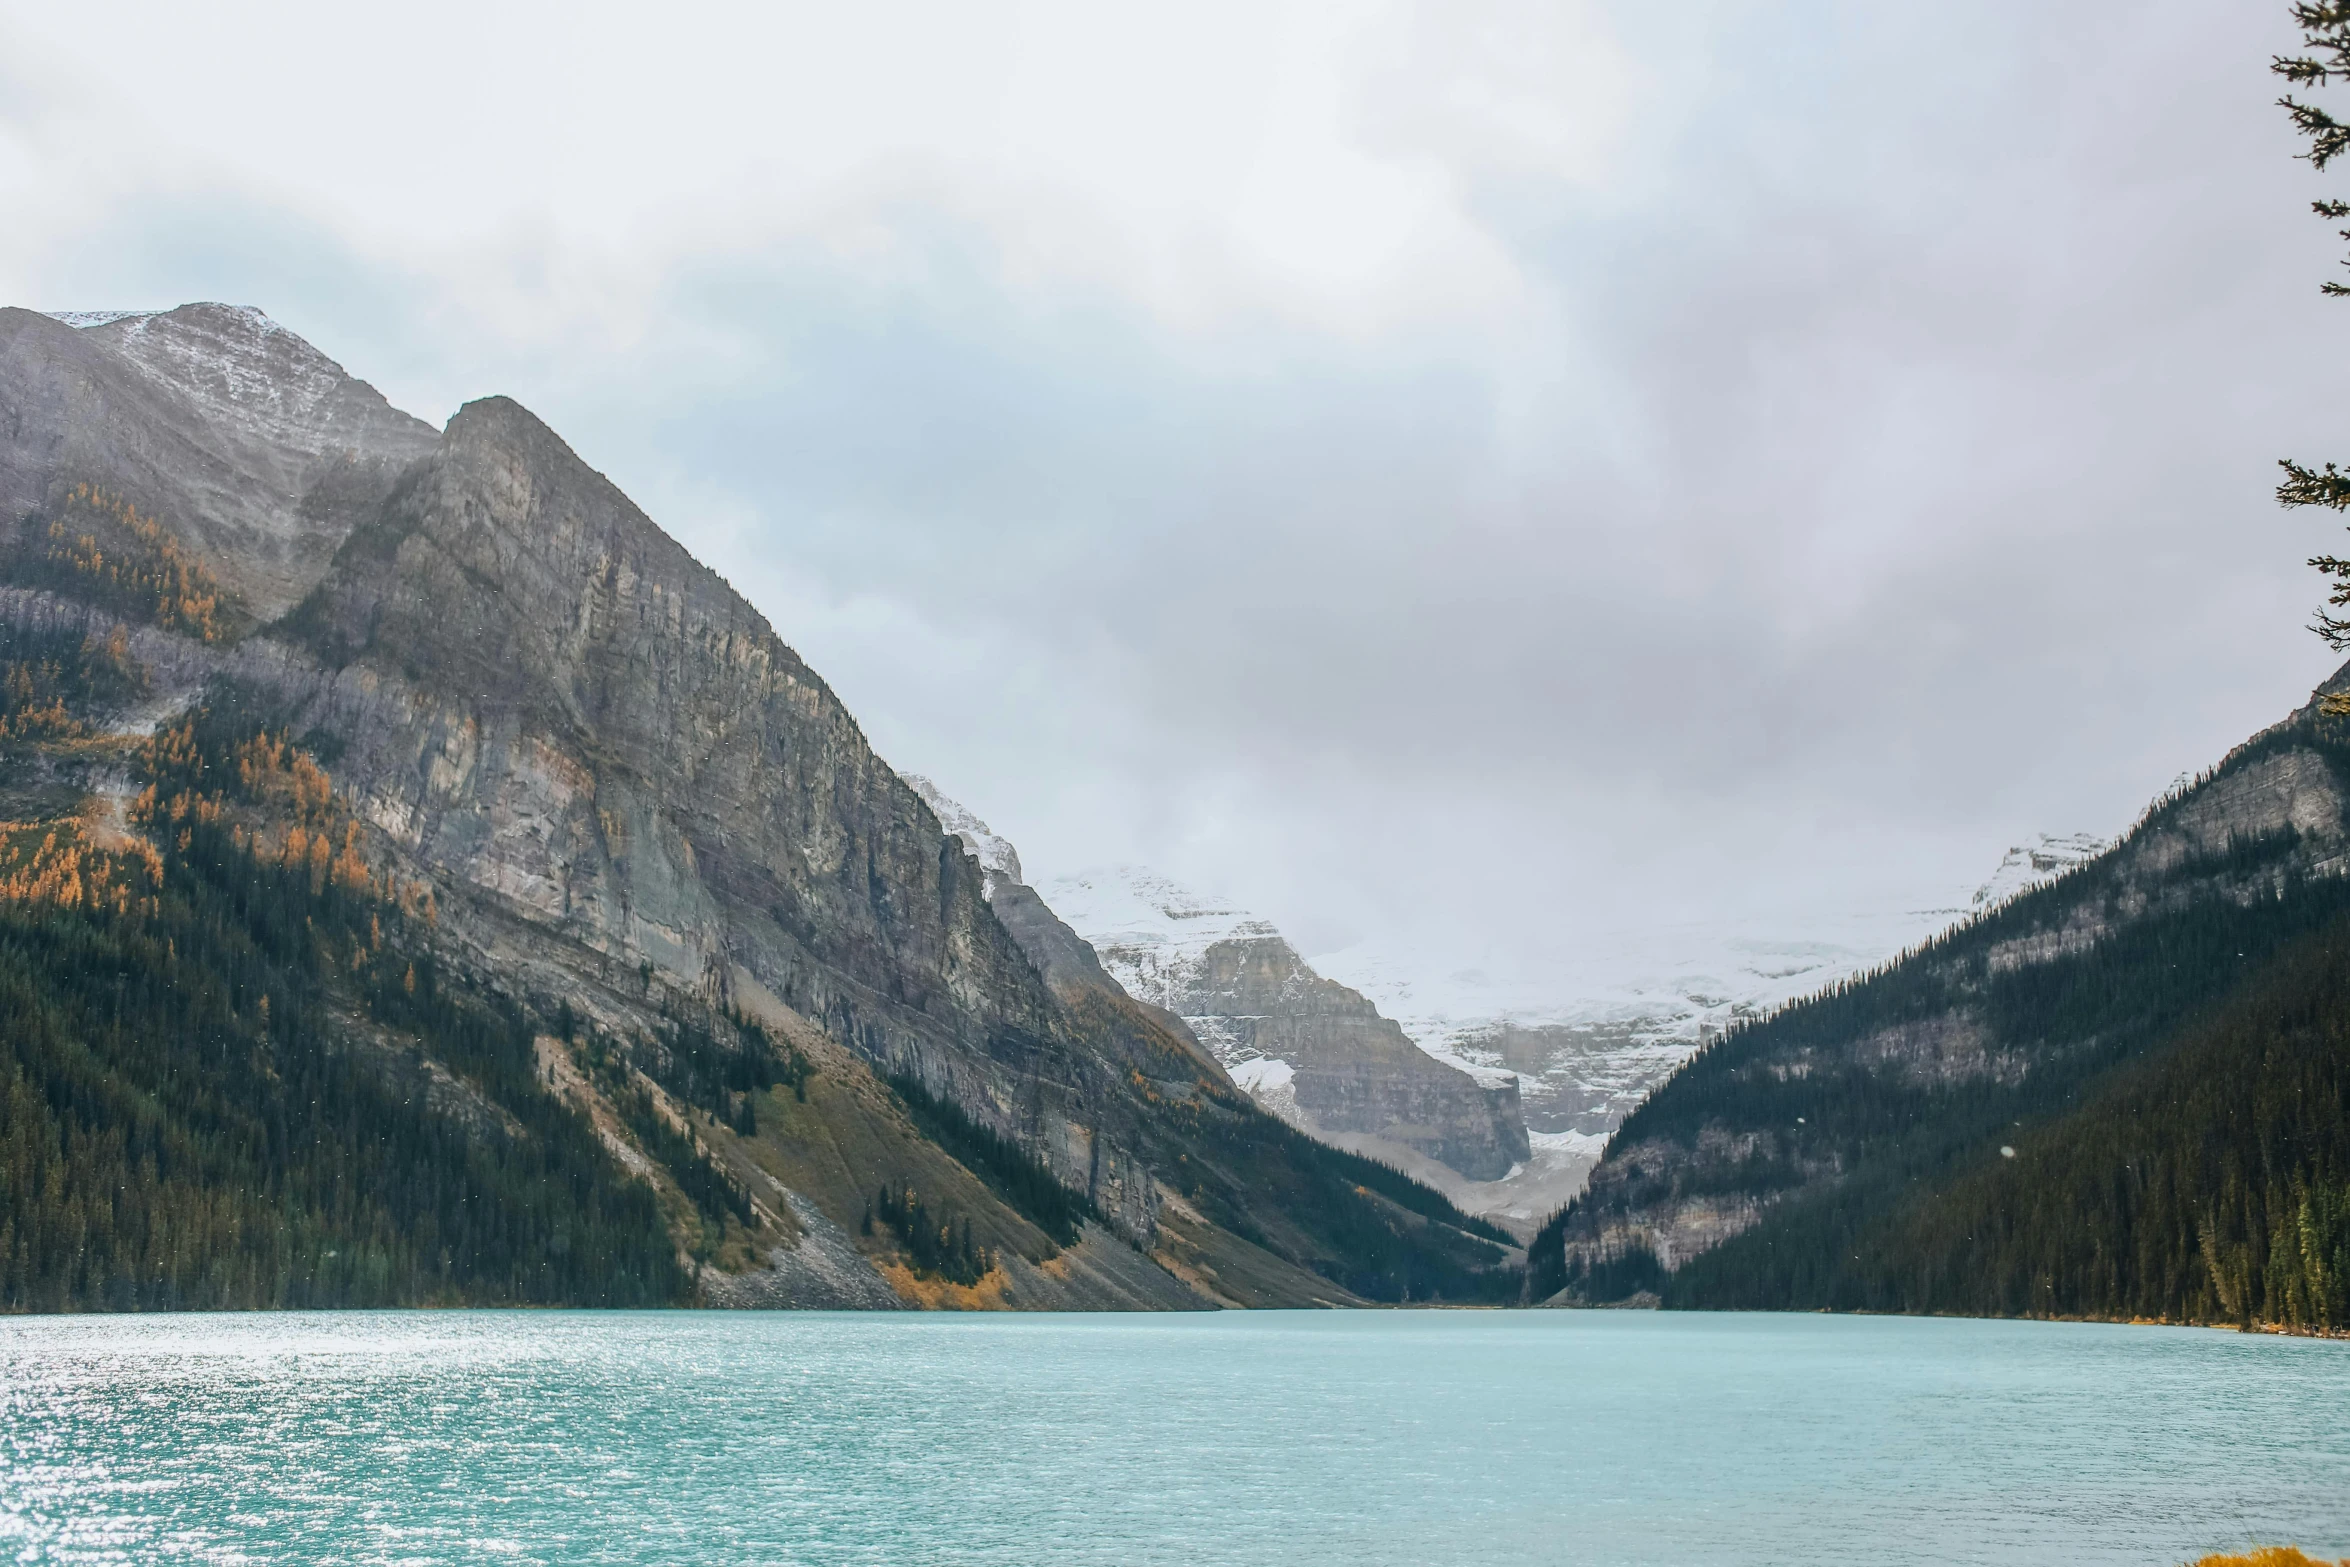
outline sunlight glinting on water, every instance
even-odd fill
[[[386,1313],[334,1315],[21,1319],[0,1324],[0,1543],[15,1562],[400,1563],[1363,1563],[2169,1562],[2259,1537],[2350,1550],[2350,1345],[2181,1330],[1927,1320],[1456,1313],[990,1318],[819,1315]]]

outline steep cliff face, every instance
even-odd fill
[[[2014,1156],[2012,1147],[2161,1055],[2270,957],[2324,928],[2350,906],[2343,845],[2350,832],[2350,729],[2310,707],[2246,743],[2203,778],[2170,793],[2114,848],[2058,842],[2026,885],[1874,977],[1830,990],[1710,1044],[1621,1125],[1583,1195],[1537,1239],[1535,1287],[1593,1298],[1659,1288],[1696,1303],[1808,1305],[1913,1299],[1934,1310],[1932,1289],[1853,1284],[1870,1267],[1871,1237],[1966,1173]]]
[[[1219,1058],[1204,1045],[1180,1016],[1133,997],[1104,967],[1095,951],[1023,881],[1019,857],[1011,843],[927,778],[909,774],[907,781],[940,818],[946,831],[961,841],[981,864],[984,896],[999,921],[1037,968],[1054,994],[1069,1006],[1084,1010],[1122,1032],[1138,1031],[1179,1044],[1190,1056],[1195,1067],[1222,1089],[1235,1087]]]
[[[255,313],[205,307],[77,325],[12,311],[0,316],[0,488],[17,541],[0,595],[0,626],[35,685],[72,665],[58,704],[7,718],[0,793],[79,812],[135,848],[156,795],[119,806],[169,758],[233,855],[319,856],[318,888],[398,888],[407,920],[377,921],[369,941],[406,941],[499,1014],[564,1029],[534,1047],[541,1084],[587,1118],[622,1165],[662,1191],[711,1298],[775,1301],[791,1276],[842,1301],[840,1236],[884,1274],[906,1244],[897,1294],[1006,1289],[973,1305],[1346,1300],[1356,1288],[1429,1291],[1424,1262],[1460,1281],[1499,1257],[1424,1192],[1371,1199],[1339,1165],[1299,1164],[1288,1129],[1255,1112],[1191,1040],[1074,968],[1028,951],[987,899],[986,872],[866,742],[835,696],[753,610],[518,404],[473,402],[436,434]],[[322,948],[317,1030],[364,1007]],[[910,1239],[942,1214],[959,1250],[944,1263]],[[1385,1261],[1348,1250],[1367,1201]],[[200,783],[235,756],[243,779],[210,805]],[[297,781],[272,794],[252,755]],[[1135,1276],[1115,1248],[1151,1258]]]
[[[339,772],[361,791],[363,815],[420,860],[516,913],[600,953],[644,962],[719,999],[764,994],[1036,1148],[1132,1234],[1152,1233],[1156,1200],[1132,1153],[1108,1065],[1066,1045],[1041,978],[987,909],[978,870],[905,783],[874,754],[839,701],[738,595],[683,551],[524,409],[498,398],[461,409],[434,454],[405,476],[381,515],[354,532],[286,630],[335,674],[301,719],[344,737]]]
[[[1515,1076],[1495,1072],[1486,1081],[1428,1055],[1359,993],[1320,977],[1270,925],[1146,872],[1128,867],[1057,880],[1048,894],[1130,994],[1181,1018],[1260,1102],[1318,1134],[1373,1153],[1388,1145],[1440,1163],[1473,1183],[1500,1181],[1531,1156]]]

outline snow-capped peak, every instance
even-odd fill
[[[2011,847],[1991,877],[1972,895],[1971,908],[1977,911],[1987,911],[2100,855],[2110,847],[2109,841],[2089,833],[2054,835],[2042,833],[2028,843]]]
[[[1024,880],[1018,855],[1013,845],[960,803],[944,793],[933,781],[921,775],[903,774],[904,781],[930,806],[947,832],[959,839],[978,860],[988,879],[985,893],[992,899],[996,877],[1017,883]]]

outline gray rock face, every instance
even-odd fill
[[[1181,1018],[1261,1104],[1332,1140],[1371,1138],[1435,1161],[1471,1181],[1497,1181],[1528,1159],[1530,1148],[1515,1078],[1503,1073],[1487,1083],[1430,1056],[1359,993],[1319,976],[1273,928],[1146,873],[1125,868],[1057,881],[1049,892],[1129,995]],[[1346,1142],[1364,1152],[1380,1152],[1375,1144]]]
[[[1530,1154],[1516,1079],[1504,1078],[1489,1086],[1429,1056],[1359,994],[1317,975],[1282,937],[1268,934],[1210,944],[1192,972],[1151,999],[1217,1040],[1231,1056],[1286,1062],[1291,1071],[1286,1086],[1298,1111],[1318,1130],[1373,1135],[1415,1150],[1475,1181],[1499,1180]]]
[[[1231,1080],[1220,1060],[1196,1036],[1183,1018],[1152,1004],[1135,1000],[1104,967],[1092,946],[1076,934],[1021,877],[1020,861],[1013,846],[927,778],[909,774],[907,779],[944,824],[979,860],[983,874],[983,893],[998,918],[1058,996],[1074,1004],[1092,997],[1120,1010],[1133,1008],[1183,1046],[1213,1082],[1229,1088]]]
[[[303,719],[346,738],[337,773],[355,783],[367,818],[443,876],[596,952],[651,965],[688,986],[773,997],[890,1070],[917,1076],[980,1120],[1030,1144],[1133,1233],[1149,1233],[1156,1200],[1124,1137],[1104,1123],[1124,1110],[1109,1064],[1068,1046],[1042,978],[987,908],[978,867],[867,743],[841,703],[755,612],[517,404],[494,398],[460,410],[434,453],[407,471],[379,515],[350,534],[325,577],[285,622],[285,636],[335,674]]]
[[[770,1249],[763,1269],[732,1275],[705,1268],[701,1285],[705,1300],[719,1307],[738,1309],[899,1310],[906,1305],[857,1250],[847,1234],[798,1193],[783,1194],[801,1233],[791,1243]]]

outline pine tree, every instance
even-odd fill
[[[2292,7],[2293,18],[2304,34],[2305,55],[2274,57],[2271,70],[2299,88],[2324,87],[2350,74],[2350,0],[2303,0]],[[2350,511],[2350,475],[2329,461],[2320,470],[2288,459],[2280,461],[2286,476],[2276,491],[2281,504],[2291,507],[2315,505]],[[2350,126],[2319,106],[2287,95],[2278,100],[2309,144],[2302,156],[2320,173],[2350,149]],[[2350,558],[2320,554],[2308,563],[2331,583],[2328,605],[2319,611],[2310,628],[2338,652],[2350,649],[2350,617],[2334,613],[2350,605]],[[2350,201],[2323,199],[2311,203],[2316,215],[2335,220],[2350,218]],[[2350,714],[2350,692],[2324,698],[2325,711]],[[2330,297],[2350,297],[2350,285],[2328,280],[2320,289]],[[2350,229],[2343,229],[2341,236],[2350,241]]]

